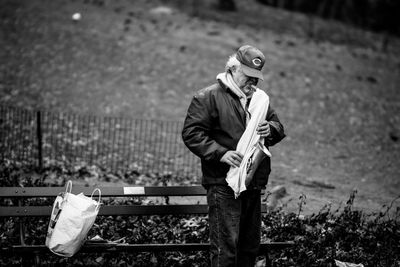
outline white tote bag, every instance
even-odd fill
[[[60,256],[71,257],[80,249],[84,242],[90,229],[94,223],[100,207],[101,191],[97,188],[93,190],[91,197],[86,197],[82,193],[75,195],[71,193],[72,187],[72,182],[68,180],[65,192],[60,194],[56,199],[54,203],[46,239],[46,246],[55,254]],[[98,192],[98,201],[94,200],[93,196],[96,191]]]

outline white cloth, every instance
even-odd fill
[[[227,175],[226,180],[228,184],[233,190],[236,198],[240,195],[240,193],[246,190],[245,181],[247,173],[248,161],[252,156],[256,149],[258,143],[260,142],[260,145],[265,154],[266,154],[270,157],[271,155],[267,148],[264,146],[263,141],[260,137],[256,132],[256,130],[259,124],[260,123],[265,120],[267,113],[269,105],[269,96],[263,91],[259,89],[256,89],[252,96],[248,109],[251,117],[246,127],[245,131],[241,137],[237,145],[236,151],[237,151],[244,155],[243,159],[239,167],[231,167]]]

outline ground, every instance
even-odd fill
[[[392,37],[392,48],[385,53],[379,50],[381,35],[362,31],[333,22],[326,22],[265,7],[257,2],[238,1],[239,12],[232,13],[216,12],[212,2],[152,1],[81,1],[19,0],[0,3],[0,76],[0,104],[86,114],[106,115],[182,121],[192,95],[197,90],[214,82],[216,74],[223,71],[226,58],[243,44],[253,44],[264,52],[267,58],[265,73],[269,78],[259,86],[270,95],[271,101],[286,129],[287,138],[271,149],[273,166],[269,186],[284,185],[289,195],[282,200],[288,210],[295,211],[301,194],[307,195],[304,213],[316,212],[324,205],[330,203],[335,206],[345,203],[353,190],[357,190],[355,206],[370,211],[378,210],[400,196],[400,74],[399,39]],[[81,13],[80,21],[72,18],[74,13]],[[400,207],[399,200],[394,202],[394,206]],[[315,38],[309,38],[311,30]]]

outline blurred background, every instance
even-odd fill
[[[191,158],[184,170],[185,183],[200,183],[198,163],[189,152],[174,147],[174,143],[181,146],[180,127],[194,91],[215,82],[215,76],[224,70],[226,59],[244,44],[254,45],[264,52],[267,58],[264,74],[269,78],[258,86],[267,92],[286,129],[288,137],[272,149],[272,171],[269,186],[284,185],[289,195],[282,200],[293,211],[301,194],[307,195],[306,211],[313,211],[328,203],[339,204],[347,199],[354,188],[358,191],[354,205],[369,210],[378,209],[398,196],[400,191],[400,38],[400,3],[394,0],[190,0],[134,0],[0,0],[0,114],[2,159],[18,158],[16,154],[36,158],[23,149],[35,145],[29,139],[37,134],[37,119],[42,120],[43,150],[53,153],[44,156],[47,165],[53,159],[69,161],[71,155],[77,151],[92,161],[99,153],[108,158],[111,150],[104,151],[97,143],[112,139],[116,148],[125,153],[118,158],[132,168],[139,168],[134,154],[141,158],[161,158],[160,151],[170,151],[163,158],[163,164],[171,164]],[[138,147],[145,142],[157,145],[158,151],[150,153],[148,144]],[[121,129],[118,141],[109,129]],[[89,143],[95,144],[90,151],[85,147]],[[128,131],[135,132],[130,139]]]

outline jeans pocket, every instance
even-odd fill
[[[215,186],[215,190],[214,193],[218,195],[220,197],[226,199],[234,199],[234,192],[231,187],[222,185],[218,185],[220,186]]]
[[[228,186],[220,185],[213,185],[208,188],[207,197],[207,201],[209,206],[211,207],[216,206],[220,206],[220,208],[224,208],[232,201],[234,201],[234,193],[232,189]]]

